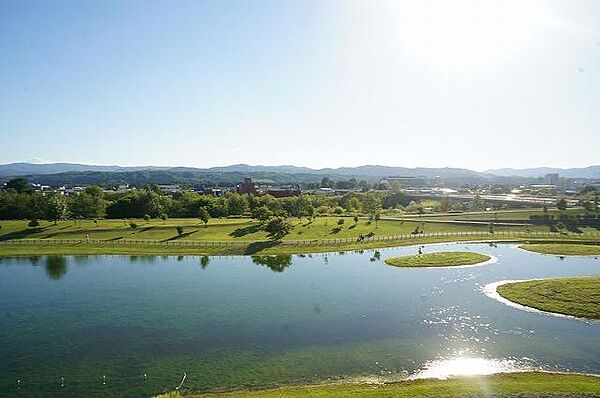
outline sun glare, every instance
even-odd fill
[[[463,376],[488,375],[497,373],[512,372],[525,369],[519,365],[516,360],[508,359],[491,359],[464,357],[455,358],[438,360],[427,363],[423,370],[415,374],[413,378],[434,378],[445,379],[450,377]]]
[[[540,21],[543,11],[539,3],[529,2],[512,3],[500,1],[475,1],[460,0],[456,1],[408,1],[394,2],[391,15],[394,34],[401,49],[418,60],[443,69],[455,71],[469,71],[494,64],[508,57],[515,51],[523,47],[532,36]]]

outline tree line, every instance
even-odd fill
[[[0,219],[20,219],[57,221],[68,219],[96,219],[103,218],[116,219],[139,218],[149,219],[186,218],[198,218],[205,223],[211,218],[249,216],[261,221],[265,221],[275,217],[287,218],[292,217],[314,217],[322,215],[363,214],[373,215],[383,209],[409,205],[410,200],[401,193],[354,192],[341,196],[328,197],[310,194],[280,198],[276,198],[270,195],[239,194],[234,192],[227,192],[221,197],[214,197],[190,191],[182,191],[169,195],[163,194],[156,185],[144,185],[138,189],[127,192],[117,192],[105,191],[97,186],[90,186],[79,192],[70,196],[66,196],[59,193],[42,193],[34,191],[24,178],[10,180],[0,192]]]

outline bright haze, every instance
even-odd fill
[[[479,170],[502,167],[577,167],[598,163],[600,143],[600,1],[325,1],[76,1],[2,1],[0,7],[0,163],[37,160],[105,164],[203,167],[239,163],[271,165],[290,164],[319,168],[372,164],[433,167],[454,166]]]

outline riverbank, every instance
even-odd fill
[[[600,319],[600,276],[587,276],[585,277],[575,277],[509,282],[498,285],[496,289],[498,294],[505,299],[515,303],[542,311],[581,318],[594,319]]]
[[[520,246],[521,249],[542,254],[544,254],[578,256],[600,256],[600,242],[593,244],[571,244],[565,243],[539,244],[524,244]]]
[[[555,398],[562,397],[600,397],[600,378],[596,376],[573,374],[534,372],[496,374],[489,376],[479,376],[455,378],[445,380],[433,379],[415,380],[381,384],[338,384],[307,386],[291,386],[268,390],[256,391],[240,391],[224,393],[204,394],[182,394],[174,393],[158,395],[162,398],[172,398],[182,396],[188,398],[255,398],[296,397],[321,398],[325,397],[348,398],[352,397],[371,398],[403,397],[428,398],[440,397],[449,398],[461,398],[487,396],[498,398],[503,397],[551,397]]]
[[[553,233],[542,227],[536,226],[525,227],[515,226],[495,227],[493,231],[486,225],[460,225],[399,220],[381,220],[377,222],[364,219],[355,220],[349,217],[318,217],[314,219],[291,219],[292,230],[279,241],[272,241],[260,227],[260,223],[248,218],[226,219],[211,219],[207,225],[200,224],[198,219],[146,220],[78,220],[60,221],[56,225],[43,220],[38,227],[29,227],[26,221],[20,220],[0,221],[0,256],[19,256],[53,254],[91,255],[96,254],[159,255],[241,255],[302,254],[324,252],[349,251],[433,243],[471,241],[525,241],[549,243],[554,241],[600,243],[600,234],[597,230],[583,229],[581,233]]]
[[[477,242],[483,243],[522,242],[557,243],[557,237],[553,236],[544,237],[540,236],[509,234],[505,235],[475,234],[440,234],[433,235],[424,234],[405,237],[398,239],[390,238],[358,241],[340,240],[292,242],[280,241],[262,241],[241,243],[225,242],[206,242],[136,241],[94,241],[89,243],[84,240],[61,241],[57,240],[24,240],[0,242],[0,256],[71,255],[194,255],[202,256],[255,255],[285,255],[351,251],[441,243]],[[598,243],[599,241],[579,236],[565,236],[558,242],[571,243]]]
[[[386,258],[385,263],[391,266],[400,267],[449,267],[471,265],[475,265],[480,263],[484,263],[491,260],[491,256],[483,254],[470,252],[436,252],[409,256],[405,256]]]

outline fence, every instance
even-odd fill
[[[600,240],[600,232],[571,233],[549,232],[533,232],[499,231],[490,232],[482,231],[465,231],[463,232],[445,232],[392,235],[330,239],[306,240],[285,240],[277,243],[283,245],[298,245],[315,246],[337,244],[351,244],[373,242],[384,242],[414,240],[419,240],[423,238],[470,238],[477,239],[484,238],[488,239],[533,238],[546,238],[588,240]],[[137,246],[178,247],[204,247],[217,246],[221,247],[230,246],[243,247],[256,242],[250,241],[210,241],[188,240],[141,240],[125,239],[111,240],[89,239],[14,239],[10,240],[0,241],[0,245],[84,245],[88,244],[92,245]]]

